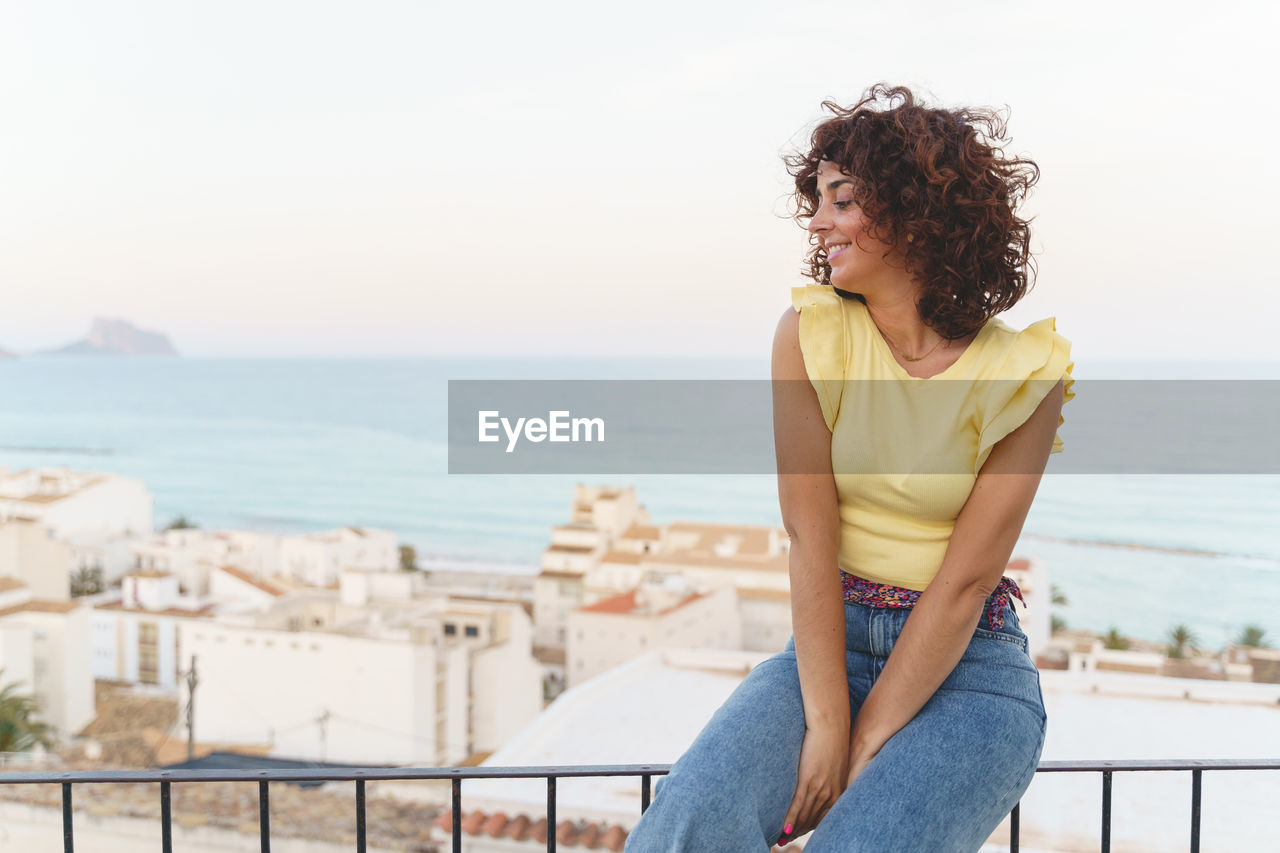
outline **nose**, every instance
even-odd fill
[[[830,226],[827,205],[820,203],[806,226],[809,233],[816,235],[822,232],[829,230]]]

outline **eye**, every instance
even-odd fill
[[[854,203],[851,201],[837,201],[832,204],[839,210],[845,210]]]

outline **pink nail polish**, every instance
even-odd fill
[[[792,832],[793,826],[789,824],[784,827],[784,833],[789,836]]]

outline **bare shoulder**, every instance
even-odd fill
[[[773,346],[773,376],[778,379],[797,378],[806,378],[807,374],[805,370],[799,332],[800,314],[792,307],[788,306],[779,319],[775,331]]]

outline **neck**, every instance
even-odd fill
[[[869,314],[881,332],[902,355],[909,356],[922,356],[935,346],[939,349],[946,348],[946,342],[939,343],[940,334],[924,323],[916,306],[918,287],[913,281],[891,288],[869,288],[862,292]]]

